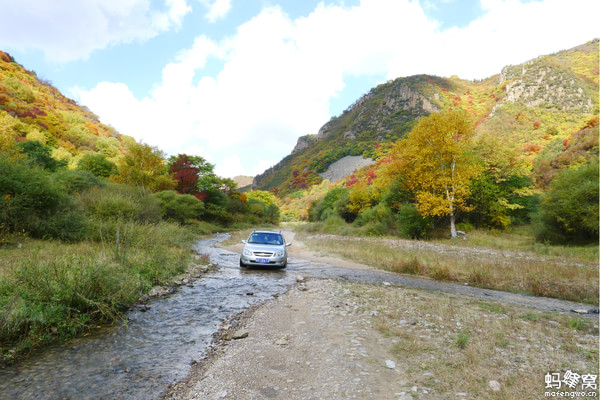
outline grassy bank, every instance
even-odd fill
[[[383,336],[381,343],[387,346],[406,385],[407,398],[531,399],[544,397],[545,387],[544,377],[548,373],[563,373],[568,369],[581,374],[597,374],[598,358],[598,321],[537,311],[514,306],[478,300],[463,296],[400,288],[351,283],[339,283],[342,287],[338,301],[347,307],[349,313],[366,318]],[[498,381],[497,392],[490,388],[490,381]],[[380,358],[372,361],[381,364]]]
[[[390,238],[365,238],[318,234],[324,227],[312,225],[297,227],[302,232],[302,238],[310,247],[323,253],[340,255],[345,258],[394,272],[427,277],[443,281],[466,283],[473,286],[568,300],[598,305],[598,263],[591,261],[598,248],[587,246],[565,250],[564,246],[535,245],[523,233],[496,236],[492,233],[478,232],[469,235],[469,240],[439,240],[432,242],[401,240]],[[360,241],[360,245],[352,244]]]
[[[67,339],[90,330],[99,324],[112,322],[121,317],[123,312],[152,287],[166,282],[173,276],[185,271],[191,259],[190,243],[197,236],[192,230],[169,223],[146,224],[132,223],[113,223],[98,225],[97,239],[71,244],[56,241],[25,239],[18,243],[0,245],[0,362],[9,362],[42,345]]]

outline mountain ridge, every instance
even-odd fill
[[[317,133],[300,137],[291,153],[274,166],[254,178],[253,187],[273,191],[283,197],[320,182],[319,176],[333,163],[349,155],[380,159],[390,150],[391,144],[406,134],[418,118],[445,109],[464,109],[474,124],[478,135],[494,135],[520,146],[525,156],[532,159],[553,140],[568,137],[598,113],[598,38],[584,44],[548,55],[542,55],[518,65],[507,65],[497,74],[479,81],[468,81],[456,77],[444,78],[427,75],[417,75],[398,78],[377,86],[351,104],[341,115],[334,117],[322,126]]]

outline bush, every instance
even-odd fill
[[[539,213],[534,217],[534,227],[537,240],[554,243],[577,242],[597,242],[599,231],[598,227],[599,213],[599,172],[598,159],[593,159],[586,164],[575,169],[566,170],[557,174],[548,191],[542,196]]]
[[[10,232],[19,232],[24,231],[33,237],[42,238],[59,238],[65,240],[80,240],[85,232],[88,221],[81,203],[78,199],[70,195],[64,186],[49,172],[37,167],[33,167],[22,163],[16,163],[0,157],[0,225]]]
[[[109,176],[117,174],[118,170],[116,164],[109,161],[101,154],[86,154],[78,161],[77,169],[81,171],[89,171],[94,175],[98,177],[108,178]]]
[[[66,170],[67,169],[56,172],[53,177],[71,194],[84,192],[94,187],[104,185],[104,181],[103,181],[89,171],[82,171]]]
[[[81,198],[88,213],[92,216],[100,220],[117,220],[115,219],[133,220],[143,222],[158,222],[161,218],[161,213],[159,200],[148,193],[130,186],[110,183],[102,187],[95,187],[81,194]]]
[[[164,191],[152,195],[159,200],[162,214],[164,218],[176,221],[183,225],[191,219],[198,219],[202,214],[204,210],[204,204],[194,196],[187,194],[179,194],[174,191]]]
[[[432,225],[430,220],[421,216],[418,212],[416,205],[412,204],[404,204],[398,208],[397,221],[397,229],[401,237],[412,239],[425,239],[430,236],[432,229]]]
[[[58,161],[51,157],[52,149],[49,147],[38,141],[26,141],[17,144],[17,148],[20,148],[27,156],[32,165],[51,171],[56,171],[60,167],[65,165],[65,162]]]
[[[314,222],[317,221],[322,221],[326,219],[330,213],[326,213],[326,210],[333,210],[335,206],[336,201],[346,193],[349,189],[337,187],[329,190],[323,199],[319,201],[314,203],[309,211],[309,220]]]

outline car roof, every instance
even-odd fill
[[[251,233],[259,233],[276,234],[281,234],[281,232],[273,231],[260,230],[256,230]]]

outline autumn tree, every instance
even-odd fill
[[[463,111],[449,111],[441,113],[435,113],[421,119],[404,140],[399,140],[392,151],[391,161],[384,169],[384,181],[393,181],[402,176],[404,183],[414,194],[419,213],[424,216],[450,216],[451,237],[456,237],[457,233],[455,224],[456,212],[460,210],[469,211],[466,201],[470,193],[469,186],[471,179],[477,177],[481,171],[481,167],[474,162],[468,151],[473,130]]]
[[[149,190],[154,192],[171,189],[175,187],[175,183],[169,174],[164,153],[156,147],[154,147],[144,144],[140,144],[133,142],[128,147],[127,153],[122,160],[119,166],[119,175],[113,177],[114,181],[134,185],[145,190]]]
[[[200,156],[192,156],[184,154],[180,154],[169,158],[169,169],[177,185],[175,190],[182,194],[190,194],[200,198],[207,196],[199,196],[200,192],[208,195],[215,191],[230,192],[236,190],[236,185],[231,179],[218,177],[213,170],[215,166]]]

